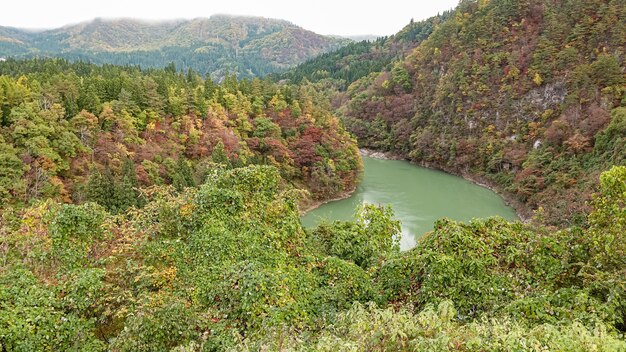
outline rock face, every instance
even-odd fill
[[[402,156],[387,152],[378,151],[370,149],[361,148],[359,151],[361,155],[377,159],[390,160],[405,160]]]

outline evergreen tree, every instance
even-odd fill
[[[195,182],[193,178],[193,172],[189,164],[188,160],[181,156],[178,160],[178,170],[179,172],[183,177],[188,187],[193,187],[195,186]]]
[[[207,77],[204,82],[204,92],[205,98],[209,99],[211,98],[218,87],[210,77]]]
[[[131,207],[140,207],[144,205],[143,199],[139,198],[138,183],[134,162],[130,158],[126,158],[123,163],[120,179],[116,180],[111,171],[107,166],[102,173],[94,168],[90,177],[86,187],[87,199],[103,206],[110,212],[115,214],[123,211]]]
[[[213,151],[211,157],[213,162],[217,163],[218,164],[225,165],[226,167],[230,167],[230,162],[225,150],[225,148],[223,143],[221,140],[214,146]]]
[[[138,183],[136,175],[136,171],[134,163],[132,159],[126,158],[123,163],[121,179],[115,186],[116,200],[116,207],[120,212],[132,206],[138,207],[142,205],[140,201],[138,190]]]
[[[95,202],[103,206],[109,211],[114,212],[116,208],[116,202],[115,182],[110,170],[107,166],[102,173],[96,169],[92,169],[90,178],[86,186],[87,199],[90,201]]]
[[[187,160],[181,155],[178,159],[176,166],[176,170],[172,178],[172,183],[176,189],[180,191],[187,187],[193,187],[196,185],[193,176],[193,172]]]

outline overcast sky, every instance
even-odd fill
[[[0,9],[0,26],[8,26],[24,28],[54,28],[99,17],[110,18],[128,17],[153,20],[160,19],[207,17],[214,14],[250,15],[283,19],[305,28],[321,34],[353,35],[362,34],[389,35],[396,32],[409,22],[412,17],[416,20],[424,19],[456,6],[459,0],[346,0],[318,0],[314,1],[282,0],[181,0],[158,1],[140,0],[108,0],[104,1],[76,0],[3,0]]]

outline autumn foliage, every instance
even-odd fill
[[[316,95],[310,95],[311,88],[276,84],[256,79],[239,81],[233,76],[228,76],[221,85],[203,79],[192,71],[182,74],[170,69],[145,71],[133,68],[103,67],[81,63],[71,64],[61,60],[9,61],[0,64],[0,103],[2,107],[0,146],[3,172],[0,181],[0,195],[6,204],[24,205],[45,198],[78,203],[93,199],[115,213],[142,203],[139,189],[157,185],[171,184],[180,189],[201,184],[210,170],[217,167],[238,167],[251,164],[276,165],[285,180],[302,188],[311,190],[310,197],[316,200],[332,197],[355,186],[361,166],[356,144]]]

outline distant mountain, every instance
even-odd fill
[[[96,63],[106,63],[126,65],[139,65],[145,67],[163,67],[173,61],[178,69],[192,68],[200,73],[219,78],[228,72],[236,73],[241,77],[257,76],[279,71],[294,66],[320,54],[339,48],[351,40],[318,35],[286,21],[256,17],[247,17],[216,15],[209,18],[152,22],[132,19],[99,19],[45,31],[30,31],[8,27],[0,27],[0,57],[62,57],[73,60],[79,59]]]
[[[346,36],[338,35],[330,35],[333,37],[341,39],[348,39],[359,42],[362,41],[373,41],[383,36],[379,35],[369,34],[365,34],[361,35],[350,35]]]

